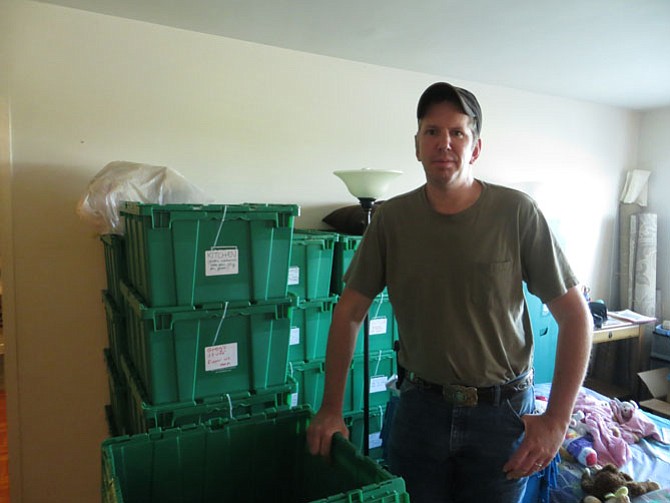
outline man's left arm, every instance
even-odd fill
[[[545,413],[541,415],[526,415],[522,417],[525,425],[525,436],[522,443],[503,468],[510,478],[520,478],[536,472],[549,464],[560,448],[567,430],[577,396],[584,379],[591,349],[593,320],[586,301],[576,285],[569,289],[566,293],[546,304],[559,325],[558,339],[554,373],[548,405]]]

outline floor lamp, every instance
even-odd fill
[[[364,231],[370,223],[373,205],[375,201],[382,197],[386,192],[391,181],[403,173],[400,171],[363,168],[358,170],[344,170],[334,171],[335,175],[342,179],[350,193],[358,199],[365,214]],[[364,322],[363,357],[364,361],[363,378],[364,383],[363,388],[363,453],[366,457],[369,453],[369,412],[370,376],[369,361],[370,357],[369,338],[369,313],[367,313]]]

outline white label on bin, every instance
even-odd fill
[[[205,371],[216,371],[236,367],[238,364],[238,343],[229,343],[220,345],[205,347]]]
[[[289,286],[294,285],[298,285],[300,281],[300,268],[297,266],[291,266],[293,267],[289,267],[288,278],[288,284]]]
[[[375,432],[377,433],[373,433],[369,434],[369,440],[368,445],[370,449],[378,448],[383,446],[382,445],[381,432]]]
[[[296,393],[292,393],[290,396],[290,405],[292,408],[298,406],[298,401],[299,395],[296,391]]]
[[[386,385],[388,378],[382,375],[383,376],[376,376],[371,378],[370,383],[370,394],[378,392],[387,391]]]
[[[205,276],[234,275],[239,273],[239,255],[238,248],[234,246],[229,247],[216,247],[205,251]]]
[[[369,335],[386,334],[387,330],[387,317],[377,317],[379,318],[374,318],[369,321]]]
[[[289,346],[290,345],[296,345],[300,343],[300,327],[291,327],[290,332]]]

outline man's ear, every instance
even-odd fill
[[[417,161],[420,161],[419,153],[419,149],[418,132],[414,137],[415,151],[415,155],[417,159]]]
[[[478,138],[473,150],[470,162],[470,164],[474,164],[474,163],[477,159],[481,153],[482,143],[480,138]]]

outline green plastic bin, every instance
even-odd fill
[[[310,409],[301,408],[256,416],[243,420],[217,420],[208,424],[164,430],[131,436],[107,439],[102,445],[102,502],[107,503],[207,503],[235,502],[244,503],[306,503],[310,502],[335,503],[408,503],[409,499],[403,479],[392,475],[375,462],[357,453],[355,446],[338,435],[333,440],[331,460],[308,454],[306,446],[306,429],[313,414]]]
[[[114,417],[111,404],[107,404],[105,407],[105,414],[108,427],[109,436],[112,437],[118,436],[122,434],[116,428],[116,420]]]
[[[335,244],[334,253],[333,269],[331,283],[331,293],[341,295],[344,287],[343,277],[347,270],[352,260],[356,250],[362,240],[362,236],[343,234],[339,234],[338,240]]]
[[[361,242],[363,237],[358,235],[338,234],[338,240],[335,244],[333,264],[333,271],[331,279],[331,292],[336,295],[341,295],[344,289],[345,285],[343,278],[349,267],[357,249]],[[386,287],[383,292],[388,300],[388,293]]]
[[[290,406],[308,405],[315,410],[319,409],[323,400],[325,377],[325,359],[307,362],[288,363],[288,374],[295,382],[295,391],[291,394]],[[386,388],[386,384],[395,374],[395,351],[378,351],[370,356],[370,408],[381,406],[385,407],[392,393]],[[343,399],[343,414],[357,413],[363,410],[364,400],[363,386],[364,382],[364,361],[362,356],[352,360],[348,374]]]
[[[394,341],[398,339],[398,329],[394,314],[393,308],[389,300],[388,295],[385,290],[373,300],[368,312],[369,316],[369,334],[370,352],[385,351],[392,350],[394,346]],[[364,328],[362,326],[358,336],[354,354],[356,356],[362,356],[364,347]]]
[[[136,368],[148,400],[154,405],[192,400],[244,391],[260,392],[287,383],[286,366],[287,368],[292,299],[287,297],[280,301],[242,306],[227,305],[211,305],[203,307],[150,308],[144,305],[136,293],[123,282],[121,286],[127,308],[127,333],[130,360]]]
[[[120,290],[120,281],[127,279],[127,270],[125,244],[124,237],[120,235],[112,234],[106,234],[99,237],[103,245],[107,285],[107,290],[118,305],[122,302],[122,298]]]
[[[368,437],[369,457],[379,462],[384,461],[384,456],[382,439],[381,434],[386,407],[382,406],[378,406],[371,409],[369,413],[369,433]],[[350,435],[349,439],[359,450],[363,451],[364,437],[364,414],[362,411],[344,415],[345,424],[349,430]]]
[[[117,303],[109,291],[102,291],[102,299],[105,310],[108,340],[110,352],[116,366],[120,366],[121,355],[127,353],[127,343],[125,317],[123,308],[123,298],[120,303]]]
[[[325,378],[325,359],[317,361],[288,363],[288,373],[290,378],[295,381],[296,385],[290,399],[290,405],[294,407],[306,405],[311,407],[314,410],[318,410],[322,404]],[[353,403],[351,387],[351,381],[348,379],[346,384],[344,404],[345,410],[352,407],[347,404]]]
[[[385,407],[391,396],[391,391],[386,388],[386,384],[393,376],[397,375],[396,366],[396,355],[393,350],[379,351],[371,351],[369,360],[370,384],[370,393],[369,402],[370,410],[380,406]],[[356,393],[354,397],[354,401],[351,408],[351,412],[358,412],[363,410],[364,400],[363,392],[364,376],[364,358],[361,356],[353,359],[349,377],[353,389]]]
[[[206,399],[156,405],[150,404],[141,387],[137,373],[130,362],[125,357],[120,368],[124,378],[128,385],[126,411],[127,415],[126,430],[127,434],[143,433],[155,428],[167,428],[194,424],[205,423],[212,418],[241,418],[272,409],[289,408],[289,399],[295,388],[295,383],[292,379],[286,384],[257,393],[246,391],[209,397]]]
[[[325,358],[329,330],[332,319],[332,313],[337,300],[337,295],[326,299],[310,301],[299,301],[293,311],[289,347],[289,362],[313,361]]]
[[[149,306],[156,307],[203,304],[224,301],[261,301],[285,297],[287,293],[288,274],[294,219],[300,213],[297,205],[240,204],[234,205],[195,205],[185,204],[163,205],[124,202],[121,209],[126,231],[125,242],[130,284],[139,292]]]
[[[110,402],[107,411],[107,417],[109,425],[110,435],[115,436],[127,434],[128,403],[129,391],[127,383],[115,362],[109,349],[105,349],[103,353],[106,364],[109,387],[109,392]]]
[[[288,374],[295,383],[295,389],[291,395],[290,402],[292,407],[307,405],[318,411],[323,401],[323,389],[326,378],[326,363],[324,359],[308,362],[288,363]],[[343,415],[361,411],[363,400],[363,381],[359,379],[359,386],[355,388],[354,383],[353,363],[352,362],[344,389],[344,398],[342,406]]]
[[[330,296],[331,281],[333,266],[335,244],[338,240],[339,233],[306,229],[296,229],[293,234],[292,249],[288,280],[288,291],[303,300],[312,300],[326,298]]]

